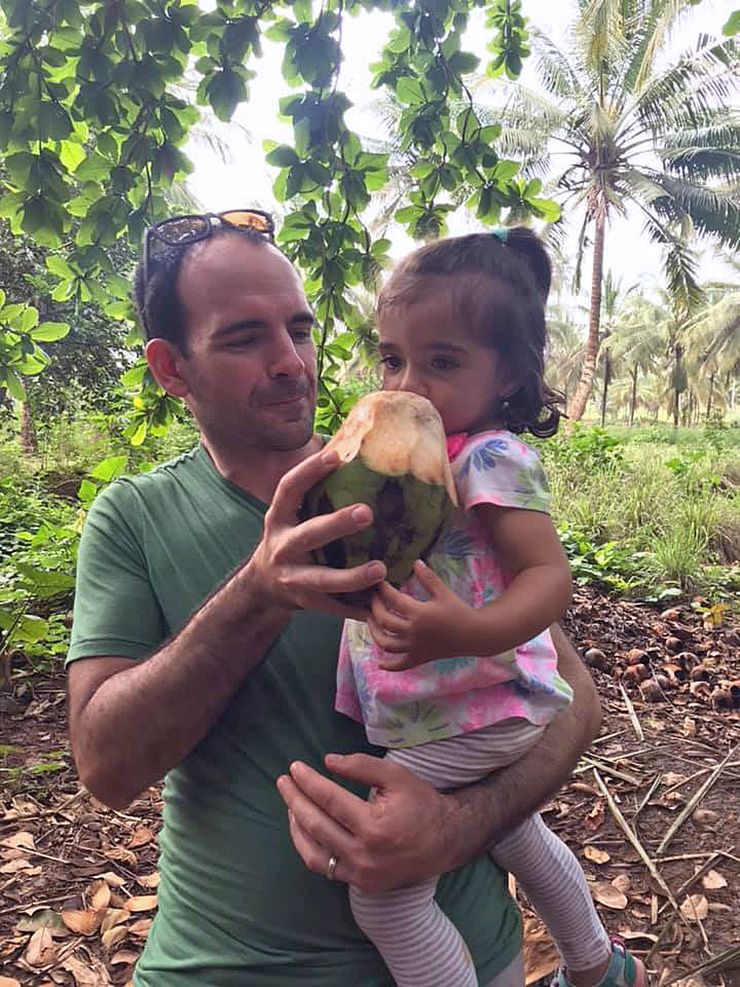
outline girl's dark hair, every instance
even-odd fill
[[[204,240],[178,245],[159,244],[160,249],[150,256],[148,266],[148,278],[145,283],[143,265],[140,259],[135,272],[133,286],[133,299],[145,340],[164,338],[176,344],[183,354],[187,354],[188,340],[185,312],[178,291],[178,280],[183,260],[192,248]],[[244,237],[254,244],[271,243],[262,233],[247,227],[234,228],[221,226],[212,228],[209,240],[232,235]]]
[[[453,304],[462,324],[468,327],[479,341],[495,350],[517,386],[500,404],[498,413],[508,430],[517,433],[528,431],[539,437],[550,437],[557,431],[563,398],[544,382],[544,354],[546,339],[545,307],[551,283],[551,263],[542,241],[528,228],[519,226],[507,230],[505,243],[496,234],[486,233],[446,238],[427,244],[413,252],[396,267],[378,297],[378,316],[388,307],[404,306],[428,297],[433,287],[444,287],[452,294]]]

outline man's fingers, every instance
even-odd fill
[[[294,566],[286,569],[283,579],[283,585],[305,595],[354,593],[372,588],[384,578],[386,572],[385,565],[377,560],[347,569],[339,569],[315,564]]]
[[[347,755],[327,754],[324,760],[327,769],[343,778],[355,781],[367,787],[385,790],[405,783],[415,777],[406,769],[395,763],[391,759],[363,754],[351,754]]]
[[[319,845],[331,848],[336,855],[348,854],[351,849],[353,836],[361,827],[367,805],[365,801],[300,761],[290,765],[290,774],[278,779],[277,787],[290,812],[292,812],[301,828]]]
[[[285,543],[285,550],[290,551],[291,555],[302,554],[318,549],[334,541],[356,533],[370,526],[373,520],[372,510],[368,505],[359,503],[341,509],[333,513],[317,516],[303,522],[293,528]]]
[[[276,489],[269,512],[272,520],[279,524],[292,524],[306,494],[316,483],[335,469],[340,461],[336,453],[323,450],[304,460],[282,477]]]
[[[336,857],[337,862],[333,870],[332,879],[336,881],[345,882],[349,881],[350,868],[348,866],[349,858],[344,859],[335,851],[339,848],[325,847],[315,842],[299,823],[292,812],[289,815],[289,829],[292,841],[296,850],[307,867],[315,873],[327,877],[331,858]]]

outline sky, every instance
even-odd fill
[[[226,150],[226,161],[208,142],[196,136],[185,149],[196,167],[188,182],[189,189],[206,210],[212,211],[245,206],[275,207],[271,187],[277,172],[264,164],[263,140],[268,139],[291,143],[291,127],[278,120],[278,100],[289,91],[280,73],[282,53],[279,45],[265,41],[263,58],[255,65],[258,75],[251,83],[249,103],[239,107],[231,124],[211,123]],[[379,95],[370,88],[370,67],[378,56],[394,20],[383,12],[362,13],[355,17],[346,17],[343,27],[344,62],[339,86],[354,104],[347,116],[348,125],[363,135],[372,136],[376,126],[370,105]],[[623,279],[625,288],[639,281],[651,293],[659,288],[661,281],[660,249],[641,234],[642,224],[638,216],[628,215],[626,219],[615,217],[608,231],[605,266]],[[736,0],[705,0],[689,10],[675,29],[667,51],[675,55],[693,45],[700,32],[718,36]],[[574,0],[523,0],[524,14],[557,44],[565,40],[569,17],[575,6]],[[726,267],[717,261],[711,249],[704,252],[700,273],[702,280],[730,277]],[[472,21],[464,47],[485,58],[485,35],[482,19]],[[396,260],[414,246],[401,229],[393,236],[391,254]],[[534,58],[527,60],[521,79],[530,88],[538,88]],[[480,228],[469,217],[459,216],[451,224],[451,233]],[[584,268],[584,284],[588,284],[589,259]],[[574,241],[565,249],[576,250]]]

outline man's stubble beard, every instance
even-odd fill
[[[315,407],[312,403],[310,417],[278,425],[268,424],[257,415],[250,421],[227,422],[217,421],[206,415],[197,419],[201,431],[212,447],[226,453],[238,455],[247,451],[269,453],[294,452],[302,448],[310,442],[314,434]]]

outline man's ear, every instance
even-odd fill
[[[166,392],[173,396],[184,398],[188,395],[189,389],[182,372],[184,360],[182,353],[176,345],[168,340],[161,338],[154,338],[147,343],[145,353],[148,365],[155,379]]]

